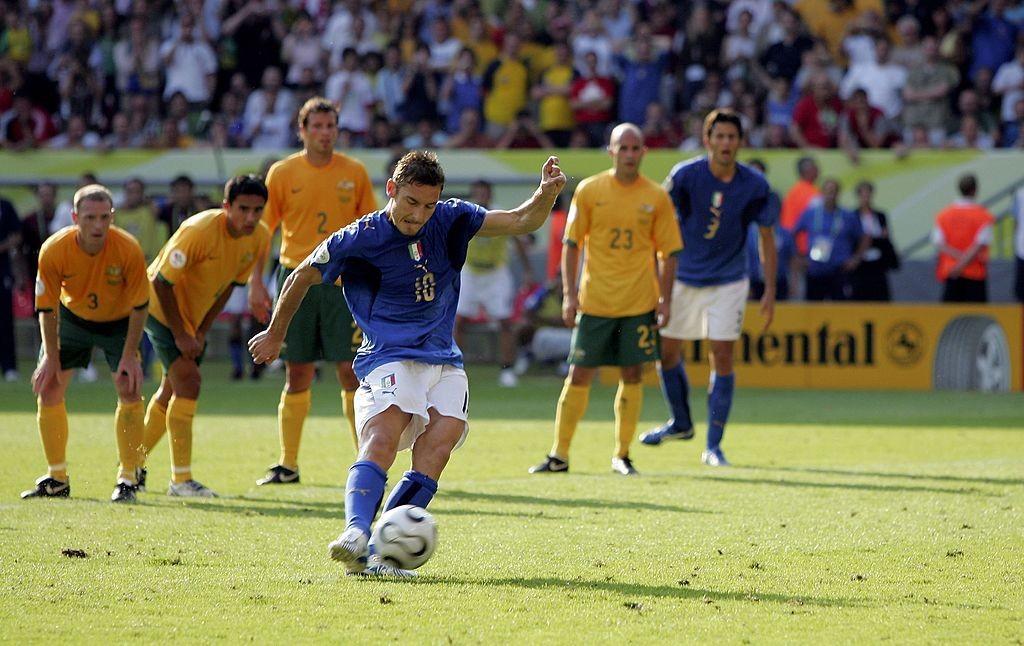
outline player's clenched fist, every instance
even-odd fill
[[[255,363],[258,364],[264,363],[268,364],[277,359],[281,351],[283,343],[281,339],[277,339],[267,330],[254,336],[249,342],[248,347]]]
[[[542,169],[541,188],[543,191],[554,190],[555,194],[560,193],[566,184],[566,177],[560,170],[558,157],[554,156],[550,156],[545,163]]]

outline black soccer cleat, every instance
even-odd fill
[[[626,476],[632,476],[639,475],[628,455],[624,457],[613,457],[611,461],[611,468],[613,472]]]
[[[543,462],[534,466],[529,469],[529,473],[567,473],[570,469],[567,461],[552,455],[548,455]]]
[[[21,499],[36,498],[56,498],[63,497],[65,498],[70,496],[70,483],[57,480],[48,476],[43,476],[35,481],[35,488],[24,491],[20,494]]]
[[[146,481],[148,472],[145,467],[138,467],[136,470],[136,488],[137,492],[146,492]]]
[[[123,480],[119,480],[116,485],[111,495],[111,501],[117,503],[134,503],[137,499],[137,485],[132,484]]]
[[[299,471],[290,469],[282,465],[278,464],[270,467],[265,476],[255,482],[259,486],[271,484],[296,484],[300,482],[300,478]]]

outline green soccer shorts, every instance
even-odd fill
[[[342,288],[336,285],[317,284],[309,289],[290,324],[280,357],[287,362],[308,363],[322,360],[332,362],[351,362],[362,341],[362,333],[351,314],[345,301]],[[278,297],[286,279],[293,270],[281,266],[278,271]]]
[[[630,366],[655,361],[659,358],[659,344],[657,331],[655,327],[655,315],[653,311],[639,315],[622,317],[601,317],[581,313],[577,315],[576,326],[573,331],[568,363],[584,367],[615,366]]]

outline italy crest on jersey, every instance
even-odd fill
[[[408,245],[408,249],[410,258],[416,262],[419,262],[423,257],[423,247],[422,242],[418,241]]]

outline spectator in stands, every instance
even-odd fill
[[[20,268],[18,254],[22,246],[21,233],[21,222],[12,203],[0,196],[0,373],[6,381],[10,382],[18,379],[14,323],[13,298],[16,284],[22,280],[18,274]]]
[[[133,149],[141,146],[141,142],[140,138],[133,134],[130,129],[130,121],[127,115],[123,112],[117,112],[111,119],[111,131],[107,136],[102,139],[101,146],[103,150],[108,151]]]
[[[161,70],[160,43],[148,34],[145,20],[140,17],[130,19],[127,38],[123,38],[115,44],[113,53],[116,70],[116,87],[121,94],[130,94],[139,92],[156,93],[159,89]]]
[[[2,132],[2,140],[4,147],[16,150],[34,149],[43,145],[56,134],[56,129],[51,118],[41,107],[34,105],[31,99],[24,95],[14,96],[12,108],[4,116]]]
[[[809,301],[836,300],[847,300],[850,294],[849,276],[858,267],[870,245],[870,239],[864,233],[858,216],[837,204],[841,186],[836,179],[828,178],[822,182],[822,199],[813,201],[800,217],[793,231],[795,236],[806,234],[808,238],[807,252],[801,251],[806,269],[805,282],[805,298]]]
[[[1014,121],[1006,122],[1002,125],[1001,142],[1001,147],[1006,148],[1019,148],[1024,147],[1024,119],[1024,98],[1017,100],[1014,106]]]
[[[835,87],[839,87],[843,80],[845,72],[835,61],[823,41],[815,41],[813,47],[804,53],[801,67],[793,83],[795,90],[799,93],[806,91],[812,79],[820,75],[825,75]]]
[[[166,227],[169,235],[173,235],[184,220],[201,210],[196,202],[194,181],[187,175],[179,175],[172,180],[169,186],[169,193],[168,198],[158,212],[157,217]]]
[[[402,122],[407,124],[416,123],[424,119],[435,119],[437,115],[437,108],[438,86],[434,75],[429,68],[429,49],[426,44],[420,43],[416,47],[413,59],[406,67],[401,92],[404,99],[400,105],[399,111]]]
[[[315,27],[308,13],[300,12],[293,23],[290,32],[283,38],[281,56],[282,62],[288,65],[286,81],[289,85],[299,85],[304,70],[308,69],[312,70],[314,79],[319,82],[324,80],[326,53],[320,41],[315,35]]]
[[[371,112],[375,101],[371,81],[359,67],[359,55],[355,49],[349,48],[343,52],[341,68],[329,77],[325,86],[325,97],[339,106],[339,123],[353,133],[356,145],[369,129]]]
[[[788,133],[799,148],[835,148],[837,144],[839,117],[842,111],[842,103],[836,95],[834,86],[826,74],[820,73],[810,81],[810,88],[798,102],[794,111],[793,122]]]
[[[722,55],[725,66],[731,66],[737,63],[754,60],[756,52],[756,44],[753,34],[753,13],[749,10],[740,11],[735,27],[728,29],[728,34],[724,41]]]
[[[445,130],[449,133],[455,133],[459,127],[459,120],[464,109],[472,109],[478,111],[482,110],[483,92],[482,78],[476,73],[476,60],[472,48],[463,48],[454,62],[451,69],[447,71],[441,84],[438,103],[440,111],[444,118]]]
[[[589,147],[599,146],[606,139],[604,134],[612,119],[612,107],[614,103],[616,89],[612,78],[598,74],[598,59],[592,51],[584,56],[585,65],[579,77],[573,82],[570,92],[570,101],[575,122],[587,131]]]
[[[54,183],[44,182],[36,186],[37,208],[22,219],[21,226],[21,245],[20,256],[23,262],[24,270],[23,274],[27,280],[34,280],[37,273],[37,264],[39,252],[43,243],[54,230],[53,223],[56,217],[57,205],[57,187]]]
[[[889,124],[881,110],[869,104],[867,92],[861,87],[853,92],[845,106],[840,119],[839,136],[840,147],[845,151],[853,163],[859,163],[859,151],[864,148],[873,149],[891,147],[898,138],[892,133]]]
[[[492,137],[500,137],[506,128],[512,125],[518,112],[526,106],[528,85],[528,71],[520,57],[521,42],[519,36],[507,33],[500,57],[491,63],[483,77],[483,85],[485,94],[483,114],[487,124],[487,134]]]
[[[816,183],[819,176],[819,168],[815,160],[810,157],[801,157],[796,163],[797,180],[787,193],[782,203],[780,215],[780,222],[783,228],[792,231],[803,213],[810,205],[813,200],[819,197],[820,193]]]
[[[984,0],[967,4],[967,11],[973,18],[970,40],[971,63],[968,73],[972,79],[981,67],[996,70],[1003,64],[1009,62],[1013,57],[1019,29],[1005,17],[1006,0]]]
[[[795,80],[801,66],[804,53],[813,48],[813,41],[805,35],[801,33],[799,17],[789,8],[781,9],[780,24],[782,31],[782,39],[769,46],[762,55],[759,61],[765,72],[770,78],[782,78],[791,83]]]
[[[942,143],[951,124],[951,116],[949,95],[959,82],[959,74],[954,67],[939,59],[938,42],[934,37],[928,36],[922,40],[923,63],[909,70],[903,92],[904,105],[902,117],[905,129],[910,130],[919,127],[926,129],[931,145],[938,145]]]
[[[221,37],[225,39],[230,38],[238,52],[236,69],[244,75],[250,88],[259,85],[263,71],[269,66],[281,64],[280,52],[282,39],[288,34],[275,0],[223,0],[222,9]]]
[[[123,197],[115,212],[116,225],[134,236],[141,246],[147,263],[155,259],[162,247],[169,237],[168,226],[158,219],[153,205],[146,195],[146,188],[143,181],[136,177],[125,181]]]
[[[260,88],[250,94],[246,103],[243,119],[244,126],[243,136],[254,149],[282,149],[288,147],[292,141],[293,119],[296,107],[291,91],[282,87],[282,75],[280,69],[272,66],[265,69],[262,76]]]
[[[517,115],[516,120],[513,125],[509,127],[495,143],[495,148],[500,149],[549,149],[554,147],[553,143],[540,128],[528,110],[521,110]]]
[[[160,49],[160,54],[166,75],[163,97],[168,101],[176,92],[181,92],[189,102],[201,105],[206,103],[211,95],[215,81],[215,76],[218,69],[216,56],[211,46],[197,31],[194,17],[186,12],[180,19],[178,35],[170,38],[164,42]]]
[[[642,129],[644,143],[648,149],[667,148],[677,148],[681,142],[679,130],[666,113],[664,106],[658,102],[651,102],[647,107]]]
[[[493,147],[495,141],[482,131],[482,121],[480,112],[474,109],[468,108],[461,113],[459,130],[450,137],[446,143],[446,148],[461,149],[484,149]]]
[[[416,125],[415,130],[403,139],[402,144],[408,149],[415,149],[438,148],[445,146],[448,140],[447,136],[443,131],[439,130],[436,122],[431,119],[421,119]]]
[[[477,72],[482,76],[499,55],[499,49],[489,34],[487,25],[483,17],[479,15],[474,15],[469,19],[467,24],[468,36],[465,42],[466,46],[473,50],[477,61]]]
[[[643,126],[648,105],[659,101],[663,79],[667,69],[668,61],[668,52],[655,53],[650,39],[642,39],[634,43],[632,56],[617,55],[614,59],[621,82],[618,105],[618,122],[628,122]]]
[[[379,109],[392,122],[397,123],[401,120],[400,108],[403,98],[403,85],[405,74],[402,64],[401,51],[397,43],[390,43],[384,51],[384,64],[374,80],[374,90]]]
[[[910,15],[905,15],[897,21],[896,28],[900,36],[900,44],[894,47],[891,56],[892,63],[900,66],[909,71],[923,63],[925,58],[921,40],[921,31],[918,19]]]
[[[1024,304],[1024,188],[1019,188],[1014,195],[1013,207],[1015,226],[1014,242],[1015,264],[1015,295],[1018,301]]]
[[[430,68],[436,73],[443,73],[450,70],[455,60],[463,48],[462,42],[452,34],[448,20],[444,17],[439,16],[434,19],[431,25],[431,36],[429,41],[430,53]]]
[[[991,150],[995,145],[994,138],[982,129],[977,118],[970,114],[964,114],[960,119],[959,129],[947,140],[947,146],[956,149],[970,149]]]
[[[861,181],[856,188],[858,203],[857,213],[864,233],[870,240],[870,246],[864,253],[862,261],[853,272],[850,278],[851,286],[851,300],[860,301],[891,301],[891,295],[888,276],[889,271],[899,269],[899,258],[890,237],[886,214],[873,205],[874,185],[867,181]]]
[[[848,27],[841,46],[842,51],[849,66],[875,61],[875,44],[878,38],[886,38],[886,26],[880,13],[873,11],[866,11],[853,23]]]
[[[936,217],[935,226],[932,232],[932,242],[938,250],[936,273],[938,281],[943,284],[942,302],[987,302],[987,273],[990,245],[992,241],[995,218],[985,207],[975,201],[978,188],[977,178],[972,174],[965,174],[959,179],[958,186],[961,198],[943,209]]]
[[[591,54],[595,55],[598,74],[609,75],[612,68],[614,49],[611,37],[607,34],[597,10],[591,9],[585,12],[580,23],[572,36],[571,47],[575,57],[574,66],[578,69],[583,69],[587,66],[586,55]]]
[[[826,42],[832,56],[837,58],[841,56],[841,43],[848,25],[856,23],[862,14],[868,11],[873,11],[881,15],[883,9],[881,0],[797,0],[793,6],[803,19],[812,34]]]
[[[886,39],[882,38],[875,41],[875,61],[853,65],[843,79],[840,89],[840,98],[847,101],[858,87],[866,90],[868,102],[874,107],[880,109],[888,120],[897,120],[902,108],[902,98],[901,93],[906,81],[907,70],[889,60],[890,44]]]
[[[77,114],[72,114],[68,120],[65,131],[49,140],[46,147],[51,149],[68,150],[91,150],[99,147],[102,142],[100,136],[95,132],[88,130],[85,118]]]
[[[332,69],[337,69],[341,64],[345,49],[353,49],[361,56],[365,54],[382,51],[373,33],[368,30],[367,21],[361,14],[355,14],[351,22],[351,31],[340,40],[334,41],[329,48],[329,64]]]
[[[558,42],[553,45],[554,62],[543,71],[537,84],[532,87],[531,97],[538,102],[539,124],[545,135],[559,148],[567,147],[575,122],[570,101],[570,96],[574,73],[572,65],[572,51],[566,42]]]
[[[992,91],[1002,98],[1000,114],[1000,121],[1005,122],[1016,121],[1015,106],[1018,100],[1024,99],[1024,42],[1017,44],[1016,53],[1014,59],[1000,66],[997,71],[992,83]]]

